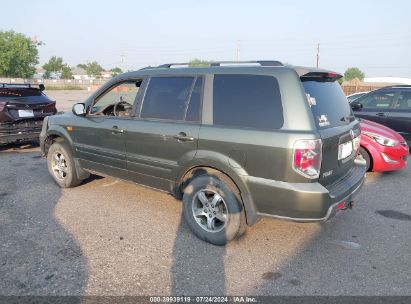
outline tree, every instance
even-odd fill
[[[87,64],[78,64],[77,66],[78,68],[82,68],[82,69],[86,70],[87,66]]]
[[[104,70],[96,61],[93,61],[93,62],[85,64],[78,64],[77,67],[84,69],[89,76],[100,76],[101,74]]]
[[[198,67],[211,66],[209,65],[213,62],[211,61],[202,60],[200,59],[196,58],[189,61],[189,66],[192,67]]]
[[[63,60],[61,57],[52,56],[47,63],[42,66],[43,69],[49,74],[53,72],[61,72],[63,68],[64,65]]]
[[[71,69],[68,65],[64,65],[62,69],[62,71],[61,78],[64,79],[72,79],[73,77],[71,70]]]
[[[344,74],[344,80],[349,81],[356,78],[362,81],[364,79],[365,75],[359,68],[353,67],[347,69]]]
[[[52,56],[47,63],[42,66],[42,67],[45,71],[44,78],[48,78],[50,77],[52,73],[58,73],[62,79],[71,79],[72,75],[71,70],[69,66],[63,62],[63,58],[54,56]]]
[[[38,55],[37,44],[32,42],[30,38],[25,36],[22,34],[11,31],[0,31],[0,75],[6,77],[12,77],[29,78],[33,76],[36,70],[35,66],[38,62]]]
[[[123,73],[122,69],[118,67],[114,67],[116,68],[112,68],[110,71],[113,77],[118,75],[119,74]]]

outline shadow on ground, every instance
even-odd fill
[[[355,209],[341,212],[329,222],[318,224],[301,224],[265,219],[253,227],[249,228],[247,234],[240,240],[223,247],[218,247],[196,240],[182,218],[178,228],[173,249],[174,262],[171,269],[171,294],[176,295],[345,295],[409,295],[411,291],[409,281],[411,274],[409,257],[411,238],[409,234],[411,207],[408,202],[411,195],[411,190],[407,184],[410,176],[410,169],[385,174],[369,173],[367,183],[357,197],[357,203]]]
[[[31,153],[33,146],[25,144],[21,146],[15,145],[8,146],[8,153],[0,153],[0,268],[0,295],[82,295],[87,281],[87,264],[81,249],[74,238],[54,217],[54,209],[61,196],[61,189],[52,181],[47,172],[47,167],[37,151]],[[20,153],[16,158],[16,153]]]

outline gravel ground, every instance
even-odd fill
[[[224,295],[411,295],[411,204],[411,168],[387,174],[369,173],[365,186],[359,194],[355,209],[342,212],[329,222],[322,224],[302,224],[266,219],[249,228],[243,237],[225,247],[216,247],[195,238],[181,217],[181,203],[167,194],[115,179],[94,176],[76,188],[63,190],[55,185],[48,173],[45,160],[41,158],[38,148],[30,146],[9,146],[0,153],[0,281],[0,295]]]
[[[44,92],[50,99],[55,100],[56,100],[56,106],[58,111],[64,111],[62,112],[70,111],[74,103],[83,102],[94,92],[90,92],[86,90],[51,90],[49,91],[44,91]]]

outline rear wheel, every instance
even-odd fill
[[[194,178],[184,190],[183,201],[183,213],[186,221],[196,236],[203,240],[216,245],[224,245],[228,242],[238,237],[244,232],[246,224],[245,215],[242,205],[235,193],[235,189],[233,189],[218,177],[210,175],[202,175]]]
[[[366,171],[371,171],[372,169],[372,162],[371,157],[367,151],[362,147],[360,147],[360,151],[359,151],[362,157],[363,157],[366,162]]]
[[[73,158],[69,146],[64,142],[54,142],[50,147],[47,155],[48,169],[54,180],[60,187],[65,188],[75,187],[81,183],[81,180],[78,180]]]

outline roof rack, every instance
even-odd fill
[[[260,66],[271,66],[269,67],[278,66],[284,66],[280,61],[268,60],[261,60],[259,61],[221,61],[211,62],[208,64],[212,67],[215,67],[225,65],[229,65],[254,64],[260,64]],[[166,63],[168,64],[163,64],[152,68],[170,68],[173,66],[187,66],[191,63]]]

